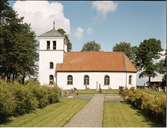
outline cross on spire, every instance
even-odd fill
[[[55,29],[55,21],[53,21],[53,29]]]

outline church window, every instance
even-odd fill
[[[49,75],[49,83],[50,85],[54,83],[54,79],[53,75]]]
[[[132,75],[130,75],[129,78],[129,84],[132,84]]]
[[[51,49],[50,48],[50,41],[47,41],[47,50]]]
[[[89,85],[89,77],[90,76],[86,75],[84,77],[84,85]]]
[[[104,78],[104,85],[109,85],[110,83],[110,78],[107,74]]]
[[[56,41],[53,41],[53,48],[55,51],[56,47]]]
[[[67,83],[68,85],[72,85],[73,83],[73,79],[72,75],[68,75],[67,78]]]
[[[53,62],[50,62],[50,69],[53,69],[54,67],[54,66]]]

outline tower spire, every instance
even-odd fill
[[[53,29],[55,29],[55,21],[53,21]]]

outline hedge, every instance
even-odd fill
[[[158,123],[162,123],[164,126],[166,123],[166,95],[161,92],[156,92],[152,90],[138,89],[130,88],[132,89],[125,89],[120,92],[121,95],[123,96],[124,100],[133,105],[135,108],[140,109],[144,112],[144,114],[152,120],[158,122]]]
[[[59,101],[60,92],[59,88],[55,87],[40,86],[39,83],[32,81],[27,82],[25,85],[22,85],[16,82],[11,83],[7,83],[4,81],[0,81],[0,122],[2,122],[8,119],[9,117],[14,116],[23,115],[21,114],[29,113],[38,108],[42,108],[50,104],[55,103]]]

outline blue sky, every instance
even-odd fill
[[[160,39],[162,43],[162,47],[165,48],[166,36],[166,5],[165,1],[159,1],[154,2],[148,1],[121,1],[116,1],[117,7],[114,11],[110,11],[104,16],[97,11],[92,5],[92,1],[82,1],[78,2],[66,1],[59,1],[63,5],[64,11],[64,16],[70,20],[70,37],[73,47],[73,51],[80,50],[85,42],[93,40],[101,44],[102,50],[107,51],[112,51],[113,46],[121,41],[131,42],[132,45],[139,45],[140,42],[145,39],[154,38]],[[82,29],[82,34],[78,39],[76,36],[77,28]]]

